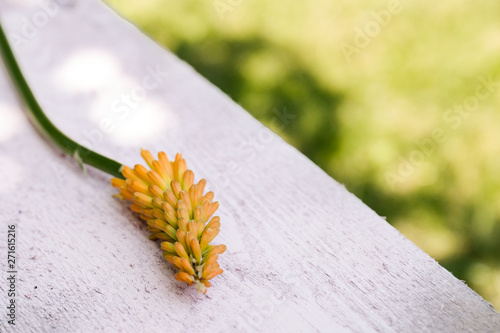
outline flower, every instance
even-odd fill
[[[112,178],[111,185],[121,191],[115,196],[132,202],[130,207],[132,211],[139,213],[141,218],[146,221],[151,232],[150,239],[155,240],[162,240],[161,245],[165,259],[180,270],[174,275],[176,279],[190,285],[195,285],[197,292],[206,293],[206,288],[211,286],[209,280],[223,272],[218,263],[218,256],[226,250],[226,245],[210,245],[211,241],[218,235],[220,227],[220,218],[216,216],[212,217],[219,206],[218,202],[213,202],[214,195],[211,191],[203,194],[206,183],[204,178],[194,185],[194,174],[191,170],[187,170],[185,159],[178,153],[173,162],[169,161],[164,151],[159,153],[156,161],[148,150],[141,150],[141,154],[150,169],[138,164],[132,169],[123,165],[120,171],[126,179]]]

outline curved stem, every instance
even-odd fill
[[[73,158],[80,164],[85,163],[103,171],[115,177],[124,178],[120,172],[121,164],[115,161],[97,153],[77,143],[68,137],[57,128],[49,119],[45,114],[35,98],[20,69],[13,53],[10,47],[8,40],[0,22],[0,50],[5,66],[13,84],[27,108],[27,112],[30,120],[42,135],[47,138],[64,152]]]

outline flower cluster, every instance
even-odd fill
[[[131,206],[132,211],[139,213],[141,218],[147,222],[148,228],[152,233],[150,238],[154,240],[162,240],[161,245],[165,259],[180,270],[174,275],[177,280],[196,286],[197,292],[206,293],[206,288],[211,286],[209,280],[223,272],[218,263],[218,255],[226,250],[226,245],[210,245],[209,243],[218,235],[220,227],[220,220],[218,216],[212,217],[218,207],[218,202],[213,202],[214,192],[203,193],[206,183],[204,178],[194,185],[194,173],[186,168],[186,162],[181,154],[177,154],[173,162],[169,161],[166,154],[161,151],[156,161],[148,150],[141,150],[141,154],[151,170],[141,165],[137,165],[132,169],[126,166],[122,167],[121,171],[126,180],[113,178],[110,184],[121,191],[117,197],[131,201]]]

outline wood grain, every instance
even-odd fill
[[[2,332],[23,332],[311,332],[500,332],[500,316],[487,302],[453,276],[299,152],[270,131],[174,55],[161,48],[98,1],[56,1],[53,14],[31,37],[14,43],[22,67],[40,102],[57,126],[77,140],[86,142],[93,149],[129,165],[140,163],[139,148],[166,152],[170,156],[181,151],[198,179],[205,177],[220,203],[221,232],[216,241],[229,246],[219,261],[225,273],[213,280],[213,286],[204,297],[174,279],[174,270],[163,260],[158,245],[148,239],[144,225],[114,195],[108,176],[90,168],[86,178],[75,164],[41,140],[24,116],[3,71],[0,75],[0,238],[6,238],[8,224],[18,225],[18,309],[16,330],[8,325],[4,317],[0,318]],[[35,2],[2,1],[0,5],[1,16],[11,39],[22,35],[23,23],[30,22],[43,8]],[[285,126],[302,119],[283,115],[285,105],[277,105],[276,125]],[[3,301],[7,285],[2,281],[0,293]],[[5,244],[2,240],[0,252],[4,258]]]

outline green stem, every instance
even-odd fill
[[[0,22],[0,51],[6,68],[11,78],[13,84],[21,98],[26,105],[29,118],[40,133],[51,141],[65,153],[73,158],[83,167],[82,163],[88,164],[109,174],[115,177],[124,179],[120,172],[121,164],[113,160],[99,154],[77,143],[68,137],[57,128],[49,119],[45,114],[35,98],[20,69],[13,53],[10,47],[8,40]]]

